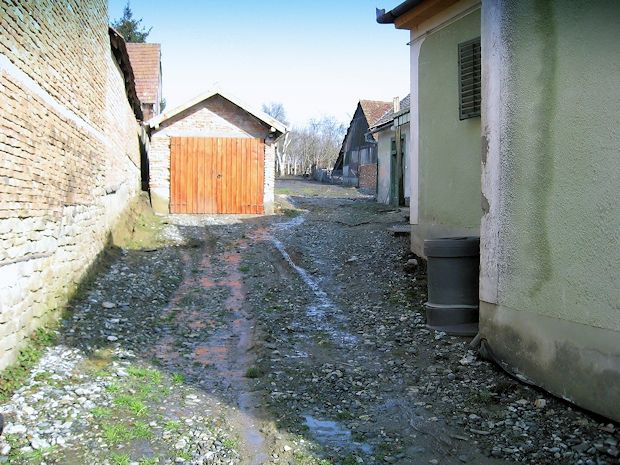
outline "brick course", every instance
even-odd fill
[[[377,164],[375,163],[373,164],[359,165],[359,188],[366,192],[372,193],[376,193],[377,183]]]
[[[26,2],[0,1],[0,369],[14,360],[18,347],[36,327],[57,314],[54,309],[61,307],[106,243],[112,225],[139,189],[139,127],[127,99],[123,77],[109,47],[107,0],[41,0]]]

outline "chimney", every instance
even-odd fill
[[[400,98],[398,97],[394,97],[393,100],[393,112],[396,113],[400,111]]]

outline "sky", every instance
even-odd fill
[[[163,94],[169,108],[173,108],[217,85],[256,108],[267,102],[282,102],[291,125],[303,125],[310,119],[329,114],[348,124],[360,99],[389,100],[396,96],[405,97],[409,87],[409,31],[398,30],[392,25],[376,24],[375,7],[390,9],[401,2],[396,0],[130,0],[130,6],[136,18],[142,18],[142,25],[153,28],[146,42],[162,43]],[[121,17],[126,0],[109,0],[109,14],[111,22]]]

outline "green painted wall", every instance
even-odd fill
[[[503,215],[498,303],[511,308],[620,332],[620,25],[620,3],[615,0],[600,0],[594,3],[571,0],[508,0],[505,12],[509,79],[504,86],[503,94],[508,104],[505,138],[502,142],[503,184],[501,188]]]
[[[481,214],[480,117],[460,121],[458,99],[458,44],[480,36],[480,11],[478,10],[426,37],[421,46],[419,60],[419,175],[419,225],[438,225],[443,234],[449,234],[451,230],[458,234],[466,228],[479,229]]]

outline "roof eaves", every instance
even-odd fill
[[[142,121],[143,117],[140,101],[137,95],[135,84],[135,79],[132,66],[130,61],[125,42],[123,38],[118,31],[111,27],[109,27],[110,45],[113,53],[123,73],[126,93],[129,102],[137,119]]]
[[[391,10],[387,12],[383,9],[376,8],[376,19],[377,23],[382,24],[390,24],[394,23],[395,19],[422,3],[423,0],[407,0],[400,4]]]
[[[214,88],[202,94],[173,109],[164,112],[150,119],[146,123],[151,129],[156,129],[165,121],[194,106],[216,95],[219,95],[252,115],[282,134],[287,133],[287,128],[284,124],[267,114],[250,106],[231,94],[218,88]]]

